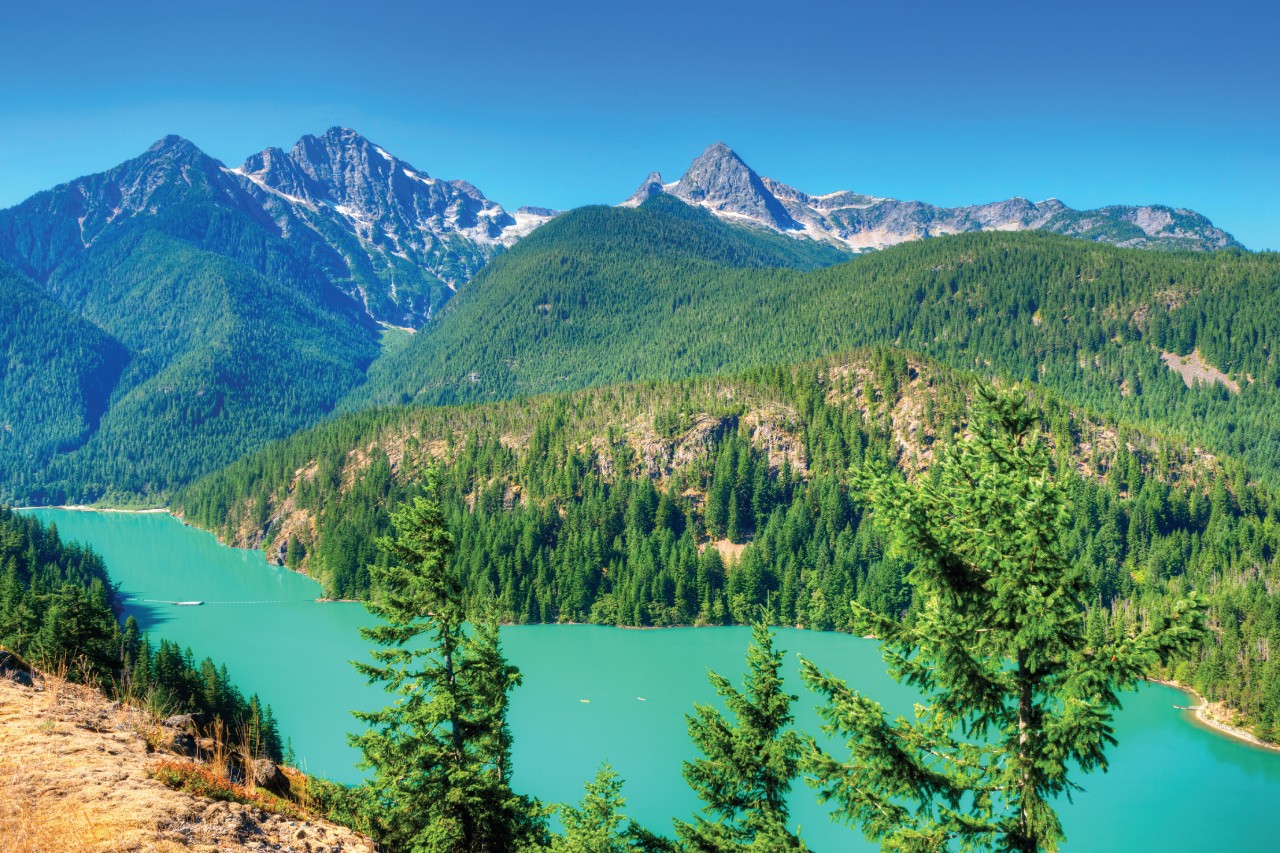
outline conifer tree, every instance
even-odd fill
[[[374,826],[381,840],[392,849],[417,853],[487,853],[522,849],[544,839],[543,812],[538,803],[510,791],[510,738],[506,722],[508,692],[519,683],[519,672],[502,658],[496,622],[491,612],[467,635],[461,583],[447,564],[454,545],[436,501],[418,497],[392,514],[395,535],[378,542],[390,559],[383,565],[370,568],[379,593],[366,607],[387,624],[361,629],[362,636],[383,647],[372,652],[374,664],[355,663],[358,670],[396,697],[394,703],[378,711],[355,713],[370,728],[350,739],[364,754],[362,766],[373,771],[370,783]]]
[[[1105,748],[1115,742],[1111,722],[1119,689],[1131,688],[1153,664],[1186,652],[1200,638],[1202,610],[1194,600],[1173,602],[1164,614],[1149,614],[1146,624],[1095,649],[1086,636],[1087,581],[1062,543],[1069,513],[1064,491],[1054,480],[1036,418],[1021,395],[981,389],[972,434],[943,454],[935,474],[912,485],[891,473],[859,473],[854,478],[895,551],[914,565],[908,577],[915,590],[919,611],[908,625],[882,617],[854,603],[855,631],[880,637],[891,675],[925,694],[912,719],[889,719],[881,706],[805,660],[803,676],[824,699],[824,730],[846,740],[850,755],[842,761],[811,742],[806,764],[823,801],[834,803],[837,818],[859,824],[868,838],[894,851],[981,850],[1026,851],[1056,850],[1063,834],[1053,799],[1080,788],[1067,775],[1071,764],[1086,772],[1107,766]]]
[[[796,697],[785,693],[780,672],[784,652],[773,649],[773,634],[763,619],[753,627],[753,641],[747,652],[748,671],[741,692],[720,674],[709,672],[709,679],[729,710],[732,721],[710,706],[697,703],[694,716],[687,716],[689,735],[704,757],[684,763],[684,777],[705,805],[691,824],[676,820],[677,832],[684,849],[701,853],[727,853],[731,851],[804,851],[803,842],[788,829],[788,807],[786,798],[799,769],[802,742],[798,734],[787,729],[793,719],[790,707]]]
[[[563,804],[558,807],[565,832],[553,838],[551,849],[554,853],[637,853],[641,851],[658,851],[671,849],[669,843],[654,836],[627,818],[623,811],[626,801],[622,794],[623,781],[606,761],[594,779],[586,784],[584,797],[579,807]]]

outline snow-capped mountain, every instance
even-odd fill
[[[190,238],[199,230],[203,242],[219,254],[230,248],[217,245],[217,228],[208,226],[222,210],[247,215],[264,230],[263,239],[282,240],[297,258],[296,269],[314,278],[316,287],[333,285],[356,300],[373,320],[394,325],[419,326],[494,255],[557,214],[543,208],[522,208],[510,214],[466,181],[436,179],[346,128],[332,128],[321,136],[305,136],[288,152],[271,147],[231,169],[179,136],[166,136],[141,155],[107,171],[80,178],[36,195],[0,214],[0,256],[37,281],[45,282],[54,270],[93,250],[97,242],[126,228],[154,227]]]
[[[510,214],[466,181],[438,179],[400,159],[351,130],[334,127],[321,136],[305,136],[288,152],[272,147],[247,159],[239,168],[226,170],[238,178],[286,234],[309,228],[345,259],[353,290],[374,316],[390,322],[420,325],[449,295],[473,276],[495,252],[510,245],[556,214],[553,210],[522,208]]]
[[[1074,210],[1055,198],[1035,203],[1021,197],[988,204],[946,208],[915,201],[902,201],[845,191],[813,196],[756,173],[728,146],[717,141],[702,153],[678,182],[664,183],[660,174],[651,173],[624,205],[635,206],[656,193],[667,193],[691,204],[700,206],[729,221],[753,225],[788,234],[841,244],[857,252],[928,237],[979,230],[1045,230],[1129,247],[1207,250],[1239,246],[1232,236],[1195,211],[1159,206],[1115,206],[1085,211]]]

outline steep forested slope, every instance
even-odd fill
[[[703,305],[731,306],[735,316],[750,308],[748,291],[721,292],[724,283],[750,271],[767,278],[782,269],[811,270],[845,260],[849,255],[831,246],[723,223],[704,211],[662,195],[635,209],[594,207],[579,209],[555,219],[491,263],[403,353],[374,365],[367,382],[342,403],[347,410],[389,402],[441,402],[499,398],[640,378],[671,378],[715,371],[730,365],[762,363],[751,352],[706,330],[669,322],[675,315],[694,316]]]
[[[936,448],[964,429],[973,380],[933,362],[884,347],[794,368],[766,369],[741,378],[621,386],[483,406],[384,409],[343,416],[253,455],[183,491],[177,504],[186,519],[318,577],[332,596],[361,597],[370,594],[368,565],[382,558],[373,540],[388,531],[389,508],[419,493],[427,466],[443,466],[442,497],[458,547],[456,562],[474,602],[495,595],[506,617],[521,622],[583,621],[630,625],[746,622],[766,603],[781,622],[822,629],[849,628],[849,599],[909,619],[912,609],[902,563],[888,558],[847,484],[850,468],[895,465],[912,477],[927,469]],[[1273,595],[1280,544],[1280,500],[1268,489],[1249,485],[1242,467],[1189,448],[1180,441],[1087,414],[1039,391],[1045,431],[1075,501],[1069,543],[1098,592],[1088,617],[1092,631],[1123,631],[1160,613],[1169,596],[1191,585],[1211,596],[1214,634],[1197,659],[1174,674],[1214,697],[1227,698],[1267,735],[1277,722],[1280,670],[1263,650],[1280,640],[1280,600]]]
[[[696,247],[712,225],[659,196],[635,211],[587,209],[564,215],[495,262],[406,351],[384,363],[344,406],[371,401],[441,403],[502,398],[609,382],[705,375],[814,357],[856,346],[891,343],[918,350],[957,366],[1043,383],[1078,404],[1183,433],[1221,453],[1240,455],[1266,477],[1280,470],[1280,367],[1274,357],[1280,333],[1280,255],[1227,251],[1210,254],[1142,252],[1038,233],[960,235],[907,244],[827,268],[805,272],[721,263]],[[1162,359],[1197,354],[1236,389],[1214,382],[1189,386]]]
[[[79,425],[59,426],[68,416],[15,400],[11,417],[28,421],[33,432],[72,436],[73,440],[23,444],[25,471],[9,471],[0,484],[0,495],[33,502],[164,495],[171,487],[320,418],[342,394],[360,382],[377,352],[377,328],[360,307],[328,281],[323,254],[306,254],[306,243],[288,244],[217,163],[182,140],[167,140],[119,169],[44,193],[0,216],[0,254],[32,277],[40,290],[64,309],[59,316],[47,307],[39,320],[41,341],[20,345],[61,377],[74,377],[90,370],[95,397]],[[109,385],[93,370],[93,359],[74,367],[80,348],[99,349],[98,338],[113,342],[110,354],[101,358],[117,375]]]
[[[0,262],[0,362],[0,482],[13,483],[17,489],[42,485],[35,478],[40,462],[57,452],[67,452],[81,445],[96,427],[122,371],[129,361],[128,351],[119,341],[60,306],[41,291],[38,285]]]

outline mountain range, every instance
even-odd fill
[[[349,129],[334,127],[319,136],[304,136],[288,151],[270,147],[229,168],[178,136],[165,137],[138,157],[108,171],[71,181],[0,212],[0,257],[38,282],[46,282],[55,269],[82,255],[113,230],[162,213],[180,197],[198,189],[209,203],[244,214],[314,265],[316,276],[349,295],[376,322],[418,328],[495,255],[556,216],[557,210],[523,206],[511,214],[465,180],[436,179]],[[948,208],[846,192],[811,195],[756,173],[727,145],[715,142],[698,157],[678,182],[664,184],[655,172],[622,204],[633,207],[655,194],[667,194],[731,222],[862,251],[928,237],[979,230],[1045,230],[1126,247],[1207,250],[1239,246],[1233,237],[1194,211],[1158,205],[1109,207],[1079,212],[1054,199],[1036,203],[1020,198],[987,204]]]
[[[669,194],[687,203],[704,207],[720,218],[795,236],[833,242],[855,251],[881,248],[913,240],[963,232],[1041,230],[1133,248],[1207,250],[1241,246],[1232,236],[1195,211],[1159,205],[1129,206],[1119,205],[1084,211],[1074,210],[1055,198],[1035,203],[1021,197],[985,204],[946,208],[915,201],[902,201],[843,191],[814,196],[757,173],[723,142],[709,146],[677,182],[665,183],[658,172],[651,173],[624,205],[635,206],[657,194]]]
[[[486,399],[637,378],[672,378],[762,363],[776,356],[752,325],[765,305],[809,329],[822,329],[845,311],[812,296],[814,286],[856,296],[869,266],[823,278],[815,271],[849,260],[858,249],[957,230],[1042,228],[1143,248],[1235,248],[1235,242],[1198,215],[1161,208],[1117,208],[1079,214],[1055,203],[1012,202],[950,211],[847,193],[811,197],[755,173],[728,146],[713,144],[674,185],[655,177],[619,207],[587,207],[565,214],[537,207],[508,212],[465,181],[434,178],[349,129],[333,128],[319,136],[305,136],[289,151],[271,147],[230,168],[178,136],[165,137],[133,160],[37,194],[0,214],[0,307],[11,320],[0,334],[8,359],[0,378],[0,495],[38,502],[99,499],[152,501],[207,471],[341,410],[388,403]],[[838,333],[788,341],[786,351],[807,356],[878,339],[857,320]],[[697,333],[727,320],[736,324],[713,341]],[[918,285],[909,275],[892,280],[906,300]]]
[[[313,265],[318,278],[331,283],[358,302],[370,317],[380,322],[418,327],[492,256],[553,216],[555,211],[524,207],[511,215],[466,181],[435,179],[350,130],[334,127],[321,136],[305,136],[288,152],[270,147],[231,169],[178,136],[165,137],[136,158],[106,172],[81,178],[37,195],[0,214],[0,256],[31,277],[44,283],[57,268],[90,252],[101,238],[126,226],[142,224],[196,192],[207,204],[245,214],[267,234],[283,241]]]

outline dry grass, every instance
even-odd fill
[[[147,851],[296,851],[332,850],[372,852],[372,844],[353,832],[327,822],[265,813],[263,805],[270,805],[265,794],[240,791],[249,802],[218,802],[168,787],[147,772],[159,763],[151,750],[171,738],[147,712],[109,701],[95,690],[47,676],[28,688],[0,678],[0,850],[4,853],[128,853]],[[188,762],[192,773],[207,773],[211,780],[219,778],[208,768]],[[281,811],[297,808],[287,803]]]
[[[43,796],[26,785],[26,772],[9,759],[0,759],[0,782],[6,793],[0,800],[0,849],[10,853],[84,853],[136,849],[121,841],[136,829],[132,820],[122,818],[119,814],[98,808],[94,803],[81,801],[77,798],[58,798]],[[152,848],[158,850],[179,850],[178,845],[165,845]]]

